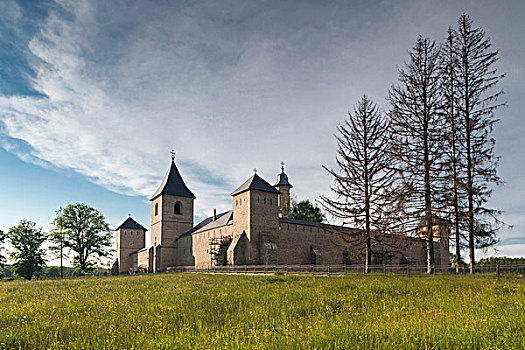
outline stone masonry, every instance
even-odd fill
[[[358,237],[359,231],[341,227],[292,219],[285,216],[290,207],[290,190],[293,186],[289,182],[283,165],[276,184],[272,186],[255,173],[231,194],[233,209],[222,213],[216,213],[194,226],[194,202],[196,198],[186,186],[172,158],[170,167],[160,187],[151,198],[151,242],[146,246],[145,235],[146,229],[129,217],[116,231],[117,245],[116,262],[119,274],[137,270],[155,272],[162,271],[175,266],[192,266],[202,268],[219,265],[308,264],[362,264],[362,252],[348,244],[345,236]],[[412,263],[424,266],[426,259],[426,242],[423,237],[390,237],[402,248],[393,251],[384,246],[376,247],[372,262],[395,264]],[[436,265],[449,266],[449,233],[447,224],[441,221],[435,228],[437,232],[434,245]]]

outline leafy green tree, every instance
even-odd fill
[[[64,256],[67,256],[65,249],[65,236],[63,231],[56,225],[60,220],[59,218],[62,214],[62,208],[60,207],[56,212],[56,217],[54,221],[54,228],[50,234],[49,238],[51,243],[49,249],[53,256],[60,259],[60,277],[63,278],[65,274],[63,273],[64,269],[63,262]]]
[[[100,258],[107,257],[112,253],[110,249],[112,234],[108,224],[105,220],[104,216],[97,210],[83,203],[77,203],[66,206],[58,216],[54,220],[56,227],[62,232],[63,238],[63,247],[75,253],[73,260],[73,264],[80,269],[81,273],[86,274],[95,268],[96,260],[100,261]]]
[[[4,268],[5,258],[2,254],[2,249],[3,249],[1,245],[4,242],[5,238],[4,232],[1,229],[0,231],[0,278],[1,280],[4,276],[4,272],[3,270]]]
[[[313,204],[308,200],[304,200],[297,203],[293,203],[290,215],[291,218],[301,220],[312,222],[322,222],[326,219],[324,215],[321,211],[320,208]]]
[[[59,267],[55,266],[50,266],[52,267],[48,267],[45,271],[45,276],[49,278],[53,278],[64,277],[59,273],[61,272]]]
[[[9,242],[13,247],[14,251],[10,255],[15,262],[13,265],[14,274],[29,280],[36,276],[40,276],[43,272],[45,265],[45,252],[42,248],[42,244],[47,240],[47,234],[40,228],[36,228],[36,223],[28,220],[20,220],[18,225],[10,228],[8,232],[7,238]]]

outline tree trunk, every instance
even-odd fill
[[[423,90],[424,112],[424,124],[423,128],[424,148],[424,165],[425,203],[425,223],[427,227],[427,274],[433,274],[434,260],[433,241],[432,218],[431,186],[430,173],[430,158],[428,127],[428,112],[426,88]]]
[[[454,112],[454,98],[452,97],[450,103],[451,136],[452,156],[453,185],[453,195],[454,217],[454,225],[456,244],[456,260],[455,264],[456,274],[460,273],[461,252],[460,239],[459,219],[458,186],[457,163],[456,152],[457,154],[456,145],[456,129]],[[452,90],[450,95],[454,97],[454,90]]]
[[[363,119],[364,149],[364,159],[365,193],[365,225],[366,243],[366,247],[365,260],[366,258],[365,267],[365,273],[369,273],[369,267],[371,264],[371,248],[370,225],[370,194],[369,185],[368,152],[368,132],[365,119]]]
[[[471,150],[471,126],[470,113],[469,84],[468,75],[465,73],[465,124],[467,148],[467,186],[468,208],[469,246],[470,270],[470,274],[475,273],[475,256],[474,233],[474,218],[473,195],[473,179],[472,168],[473,166]],[[464,59],[465,72],[468,72],[468,62]]]

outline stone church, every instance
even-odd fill
[[[112,273],[127,273],[138,271],[159,272],[175,266],[192,266],[199,268],[222,265],[327,264],[362,264],[364,259],[358,248],[349,243],[353,237],[359,239],[359,230],[321,223],[310,222],[288,218],[283,215],[284,208],[290,208],[290,191],[293,187],[289,181],[283,166],[274,186],[255,173],[231,193],[233,209],[219,214],[213,209],[213,215],[194,225],[194,202],[197,198],[185,184],[173,158],[168,171],[157,191],[151,196],[151,241],[146,245],[146,229],[129,216],[116,230],[116,260],[112,269]],[[373,263],[404,264],[408,263],[422,265],[426,264],[426,242],[423,237],[390,237],[400,248],[396,250],[389,249],[389,244],[374,247]],[[436,225],[434,256],[436,265],[449,265],[449,233],[447,225]]]

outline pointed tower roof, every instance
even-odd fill
[[[115,230],[124,229],[137,229],[147,231],[147,229],[145,228],[130,217],[129,217]]]
[[[161,195],[171,195],[196,199],[195,195],[189,190],[189,188],[185,184],[176,166],[173,157],[172,159],[171,165],[160,186],[150,199],[150,202]]]
[[[280,192],[273,187],[256,173],[247,180],[233,192],[232,191],[231,196],[234,196],[249,190],[256,190],[266,192],[275,193],[279,194]]]
[[[279,186],[288,186],[291,188],[293,188],[292,184],[288,182],[288,177],[285,172],[284,169],[284,162],[281,162],[282,167],[282,171],[281,174],[278,175],[278,181],[275,185],[276,187]]]

